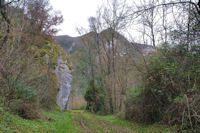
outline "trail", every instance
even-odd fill
[[[82,111],[72,111],[73,119],[74,123],[78,124],[78,126],[82,128],[85,133],[137,133],[126,127],[120,126],[118,125],[114,125],[104,120],[100,119],[96,117],[95,116],[95,115]]]
[[[97,119],[102,125],[108,127],[113,130],[120,133],[137,133],[135,132],[134,132],[131,130],[125,127],[121,127],[114,125],[112,125],[109,123],[99,119]]]
[[[86,125],[83,121],[83,119],[79,119],[81,120],[79,121],[82,128],[88,133],[93,133],[93,132],[90,128],[89,129],[87,125],[86,127]]]

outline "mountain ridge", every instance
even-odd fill
[[[80,36],[74,37],[72,37],[68,35],[64,35],[54,36],[56,41],[57,41],[58,44],[62,46],[65,51],[70,54],[71,53],[73,53],[76,49],[76,48],[85,44],[83,43],[82,39],[87,38],[91,38],[95,37],[96,33],[94,32],[90,32],[85,34],[84,34]],[[116,39],[122,40],[124,42],[130,45],[131,46],[133,46],[136,50],[153,49],[154,49],[153,46],[145,44],[135,43],[137,42],[132,42],[128,41],[128,39],[121,34],[117,32],[114,32],[115,35],[116,33]],[[107,34],[108,35],[110,34],[109,29],[103,31],[99,33],[98,34],[98,35],[102,35],[102,36]]]

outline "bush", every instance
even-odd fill
[[[57,100],[56,98],[59,91],[58,86],[57,78],[55,74],[56,73],[49,72],[48,74],[43,76],[43,77],[39,79],[42,84],[43,85],[39,85],[41,86],[37,88],[38,92],[38,98],[40,105],[41,108],[46,110],[50,110],[54,109],[54,108],[56,104],[56,100]]]
[[[16,93],[17,99],[26,100],[31,100],[36,99],[38,94],[37,93],[36,89],[35,89],[32,87],[28,87],[25,85],[26,84],[21,82],[17,84],[16,87]]]
[[[181,126],[181,130],[192,130],[194,133],[200,130],[199,126],[200,124],[200,89],[200,61],[199,59],[200,55],[200,51],[197,49],[192,49],[189,51],[183,47],[185,45],[180,45],[172,48],[168,47],[164,47],[158,50],[158,53],[150,58],[148,61],[148,69],[147,73],[143,74],[143,80],[144,88],[140,90],[136,96],[130,95],[127,103],[126,114],[126,118],[129,119],[147,123],[161,122],[161,121],[171,125],[175,125],[177,124]]]
[[[82,105],[80,109],[82,110],[86,110],[87,106],[87,104],[83,104],[85,105]]]
[[[125,112],[118,112],[116,115],[116,117],[122,120],[126,119],[125,118]]]
[[[54,10],[49,8],[50,6],[48,0],[41,0],[29,1],[31,0],[18,3],[20,6],[9,6],[6,14],[7,22],[0,17],[1,21],[0,26],[1,27],[0,34],[0,64],[1,62],[0,71],[0,99],[2,106],[10,111],[15,113],[25,118],[31,119],[39,117],[39,112],[43,109],[47,109],[49,110],[54,108],[56,103],[56,98],[58,90],[58,81],[55,73],[55,69],[57,65],[58,58],[62,57],[63,59],[67,61],[67,65],[69,66],[69,59],[66,54],[62,47],[56,44],[55,40],[53,36],[57,30],[53,27],[58,24],[62,23],[62,18],[59,14],[53,15]],[[37,16],[39,17],[34,17],[34,14],[42,14],[47,17]],[[6,27],[8,20],[13,27]],[[41,21],[45,22],[40,26],[36,21]],[[26,11],[20,9],[23,4]],[[43,10],[43,8],[48,8],[48,10]],[[18,26],[23,23],[22,27]],[[48,27],[44,25],[48,23]],[[29,17],[24,18],[24,15]]]
[[[150,95],[149,91],[142,87],[137,87],[139,88],[136,88],[129,93],[127,101],[126,106],[125,118],[129,120],[132,120],[136,122],[148,124],[152,124],[160,120],[158,108],[156,103],[157,103],[152,95]]]
[[[13,95],[8,95],[8,97],[5,97],[5,99],[7,102],[7,104],[3,106],[7,106],[11,112],[12,112],[24,118],[29,119],[39,118],[40,116],[39,112],[39,108],[38,106],[39,104],[37,99],[38,95],[36,89],[35,89],[32,87],[27,86],[24,82],[17,82],[15,86],[12,86],[16,89],[11,90],[16,92],[11,94]]]
[[[56,74],[48,72],[48,77],[46,76],[41,76],[46,78],[41,79],[36,76],[29,83],[27,80],[23,80],[19,78],[18,80],[13,80],[11,79],[15,79],[10,77],[6,80],[10,82],[10,84],[6,84],[4,81],[1,85],[0,88],[1,89],[0,98],[2,106],[3,106],[13,113],[27,119],[36,119],[40,117],[41,108],[42,109],[47,109],[49,110],[54,109],[56,102],[56,98],[58,90],[57,87],[57,78],[56,80],[55,75]],[[23,76],[26,76],[25,72],[24,74],[23,72]],[[10,85],[9,86],[9,87],[6,86]],[[46,88],[48,89],[43,89]]]
[[[104,88],[102,87],[96,86],[98,85],[94,82],[96,81],[90,80],[88,87],[86,90],[85,96],[84,97],[87,102],[87,106],[86,109],[92,112],[96,113],[101,114],[105,112],[105,103],[104,98],[105,100]]]

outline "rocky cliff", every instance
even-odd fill
[[[70,98],[70,105],[70,109],[77,109],[81,108],[85,103],[84,98],[85,91],[85,87],[86,89],[89,78],[81,77],[82,74],[88,71],[87,68],[87,64],[84,64],[84,60],[86,63],[87,59],[87,56],[81,56],[85,54],[83,53],[88,51],[84,51],[84,47],[87,45],[83,44],[89,40],[89,43],[95,41],[96,34],[93,32],[91,32],[84,35],[76,37],[71,37],[67,35],[58,36],[54,36],[60,46],[68,53],[70,57],[74,67],[74,78],[73,97]],[[147,56],[151,53],[155,51],[155,49],[151,46],[143,44],[135,43],[133,43],[129,41],[122,35],[117,32],[115,32],[115,37],[114,41],[117,48],[115,49],[119,56],[118,57],[120,56],[120,58],[124,56],[124,55],[128,55],[127,52],[129,53],[129,56],[133,55],[135,56],[134,60],[139,60],[141,56],[142,55]],[[110,36],[110,32],[107,30],[100,32],[98,38],[101,39],[102,47],[99,47],[105,50],[102,43],[108,43],[106,38]],[[66,93],[65,90],[61,90],[59,95],[61,96],[59,103],[61,106],[65,107],[65,101],[63,104],[62,101],[66,95],[61,93]],[[68,97],[66,97],[67,102],[69,102],[69,101]],[[103,45],[108,46],[108,44]],[[82,65],[81,61],[83,61]],[[65,79],[68,80],[70,79]],[[70,81],[65,81],[68,82]],[[68,107],[68,103],[67,104]]]
[[[55,72],[56,72],[56,76],[57,75],[60,86],[60,88],[57,98],[57,104],[60,106],[62,110],[68,110],[69,108],[69,99],[72,87],[73,80],[73,76],[71,75],[71,71],[68,66],[67,63],[67,61],[65,61],[61,58],[59,58],[58,61],[58,65]]]

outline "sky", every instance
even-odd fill
[[[88,26],[88,18],[91,16],[95,16],[98,8],[101,5],[102,1],[103,0],[50,0],[51,5],[53,6],[54,10],[59,10],[63,16],[64,20],[62,24],[57,27],[57,28],[61,30],[56,34],[59,35],[68,35],[73,37],[78,36],[79,36],[78,31],[77,33],[76,28],[81,26],[82,27],[87,28]]]

